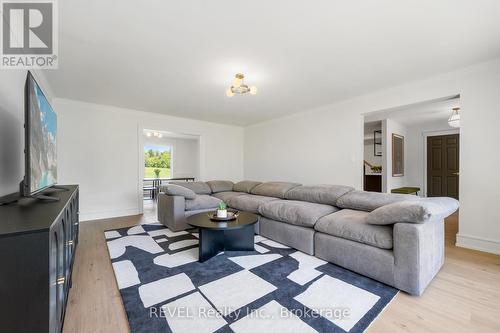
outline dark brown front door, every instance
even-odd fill
[[[459,188],[459,134],[453,134],[453,135],[431,136],[427,138],[427,197],[443,196],[452,197],[458,200]]]

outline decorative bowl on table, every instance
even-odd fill
[[[227,210],[227,213],[225,217],[220,216],[220,213],[218,217],[217,211],[210,212],[207,214],[210,219],[211,220],[216,222],[231,221],[236,220],[239,214],[239,211],[235,210]]]

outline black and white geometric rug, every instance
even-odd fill
[[[255,235],[255,252],[224,252],[202,263],[198,263],[197,230],[173,232],[159,224],[147,224],[105,232],[109,253],[132,332],[234,332],[238,333],[255,332],[363,332],[399,291],[394,288],[260,236]]]

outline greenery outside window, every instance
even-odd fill
[[[167,146],[153,145],[146,145],[144,148],[144,178],[168,178],[172,177],[171,166],[171,154],[172,152],[171,147]]]

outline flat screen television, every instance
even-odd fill
[[[25,87],[25,175],[21,185],[21,196],[32,196],[56,184],[57,180],[57,116],[41,88],[35,79],[32,73],[28,72]]]

